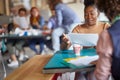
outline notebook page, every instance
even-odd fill
[[[66,35],[68,36],[68,37],[72,44],[76,44],[75,43],[79,44],[83,46],[96,46],[98,39],[98,34],[81,34],[75,33],[71,33]]]

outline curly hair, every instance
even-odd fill
[[[20,8],[18,11],[19,15],[21,11],[25,11],[23,12],[27,13],[27,10],[24,8]]]
[[[109,19],[111,22],[113,19],[114,18],[119,14],[120,14],[120,1],[118,0],[97,0],[96,3],[98,5],[98,9],[106,14],[106,15]]]

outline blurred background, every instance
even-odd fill
[[[0,6],[1,4],[0,11],[0,15],[5,15],[12,16],[13,14],[17,14],[17,10],[22,7],[25,7],[28,11],[29,14],[29,10],[31,9],[31,7],[35,6],[39,8],[41,14],[47,22],[48,20],[51,15],[47,2],[47,0],[0,0]],[[73,9],[78,15],[82,22],[83,20],[84,22],[84,3],[83,5],[84,1],[85,0],[63,0],[64,4],[65,3]],[[103,21],[108,21],[104,15],[105,14],[101,13],[100,20]]]

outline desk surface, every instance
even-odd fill
[[[51,80],[51,78],[55,75],[53,74],[44,74],[43,75],[42,70],[44,66],[49,60],[52,56],[53,55],[37,55],[35,56],[29,60],[21,66],[18,68],[5,78],[5,80]]]

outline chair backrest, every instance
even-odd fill
[[[0,16],[0,25],[4,24],[8,24],[12,22],[11,18],[12,20],[12,17],[10,16]]]
[[[1,53],[1,49],[0,51],[0,80],[3,80],[6,76],[6,70],[3,58]]]

